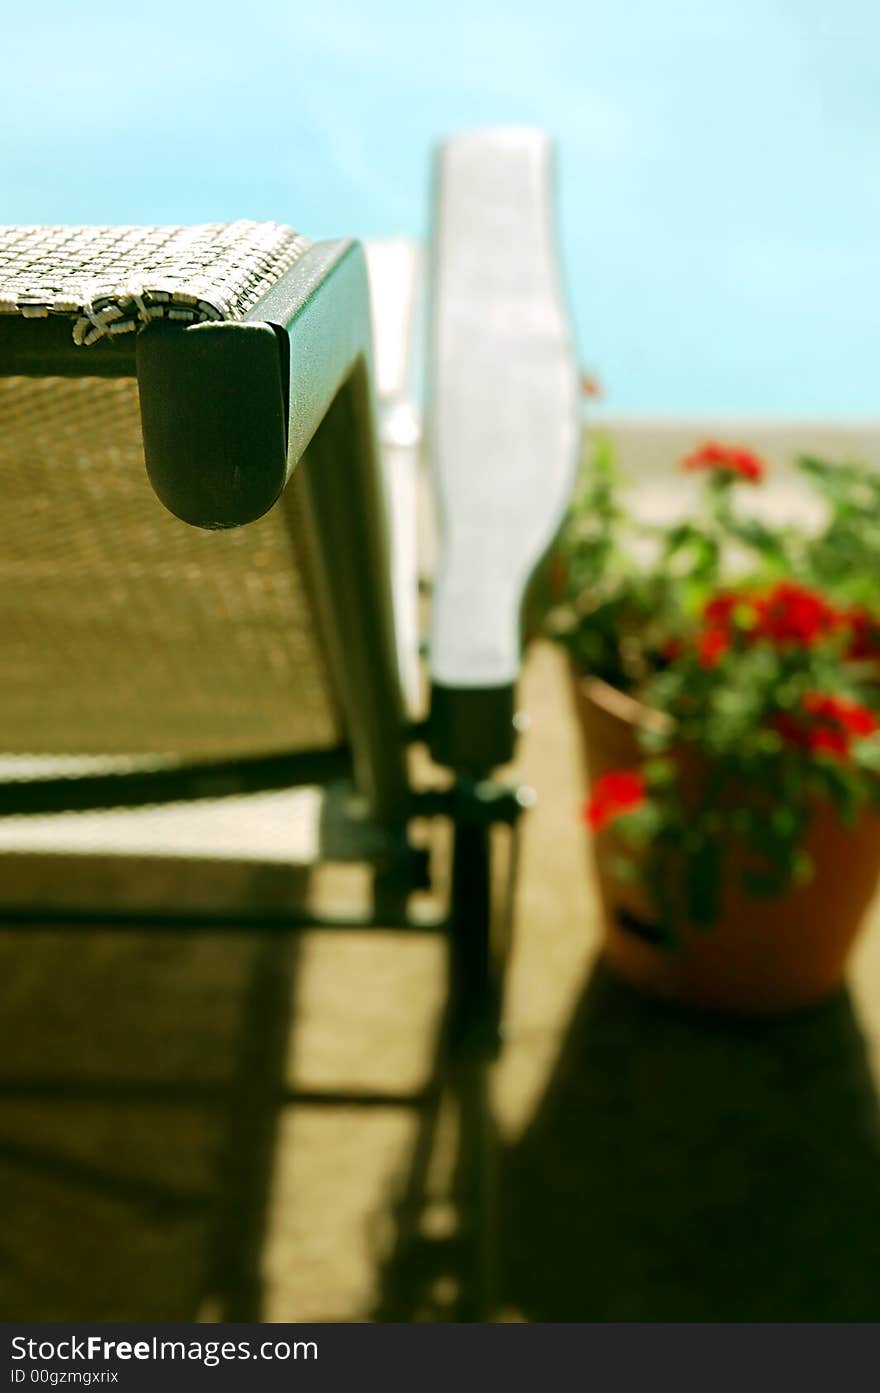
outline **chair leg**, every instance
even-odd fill
[[[510,843],[505,877],[491,861],[492,825],[469,786],[462,787],[454,818],[449,915],[449,992],[437,1052],[438,1109],[424,1113],[408,1169],[406,1185],[395,1208],[396,1230],[393,1250],[383,1265],[380,1297],[373,1318],[380,1321],[432,1318],[485,1323],[497,1316],[498,1192],[498,1138],[491,1097],[491,1075],[499,1044],[503,962],[509,948],[511,908],[516,872],[518,842],[515,816],[502,819],[510,823]],[[428,1178],[439,1126],[440,1094],[452,1104],[457,1134],[453,1172],[445,1192],[455,1208],[456,1234],[432,1237],[423,1232],[421,1222],[432,1199],[428,1192]],[[452,1302],[431,1299],[436,1282],[455,1277],[456,1295]]]
[[[497,970],[493,959],[492,932],[492,889],[490,875],[490,827],[481,821],[461,820],[454,827],[450,900],[450,994],[451,1046],[453,1058],[474,1053],[492,1058],[498,1050],[500,996]]]
[[[496,1310],[495,1277],[497,1242],[497,1141],[490,1089],[491,1065],[498,1051],[500,1000],[499,974],[494,960],[492,940],[493,904],[490,859],[490,827],[482,820],[463,819],[455,824],[453,845],[450,932],[450,1083],[458,1113],[458,1155],[453,1189],[459,1218],[460,1285],[458,1318],[463,1321],[491,1321]]]

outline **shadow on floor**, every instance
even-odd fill
[[[249,931],[239,934],[139,931],[6,929],[0,924],[0,1194],[5,1218],[0,1246],[0,1306],[6,1320],[193,1320],[202,1312],[230,1320],[258,1319],[260,1307],[259,1265],[280,1093],[284,1080],[297,949],[290,937]],[[160,890],[170,903],[196,904],[199,890],[219,904],[244,888],[256,903],[303,902],[302,877],[288,868],[212,866],[178,862],[178,899],[167,868],[140,867],[140,882],[150,900]]]
[[[861,1034],[847,995],[781,1021],[752,1023],[690,1013],[646,1001],[597,968],[568,1029],[555,1073],[528,1129],[502,1159],[503,1303],[539,1321],[879,1320],[880,1136],[877,1099]],[[0,928],[0,1188],[4,1217],[0,1246],[0,1307],[6,1319],[125,1320],[257,1319],[261,1308],[259,1272],[280,1097],[290,1065],[291,1013],[299,962],[295,938],[256,933],[10,931]],[[188,905],[200,890],[227,904],[233,892],[258,905],[302,902],[305,887],[278,866],[231,871],[180,864]],[[170,903],[175,887],[144,866],[141,884]]]
[[[880,1318],[880,1134],[877,1099],[861,1033],[846,994],[784,1020],[755,1022],[699,1015],[644,999],[613,980],[600,965],[589,981],[564,1042],[557,1068],[528,1130],[504,1159],[504,1299],[533,1321],[874,1321]]]

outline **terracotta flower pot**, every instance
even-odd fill
[[[847,958],[880,879],[880,816],[873,811],[864,813],[854,827],[845,827],[830,804],[818,804],[804,845],[815,866],[810,882],[773,897],[752,897],[739,882],[734,848],[730,873],[724,879],[720,920],[709,930],[678,924],[680,943],[674,950],[656,942],[655,912],[640,884],[621,881],[610,869],[613,852],[622,846],[612,824],[592,839],[605,920],[604,954],[612,971],[651,993],[710,1007],[754,1013],[783,1012],[819,1000],[842,985]],[[612,769],[633,768],[644,759],[637,740],[638,728],[667,720],[604,682],[574,674],[575,704],[581,727],[587,772],[591,782]]]

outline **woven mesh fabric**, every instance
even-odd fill
[[[170,756],[176,758],[210,758],[331,745],[339,736],[309,596],[307,547],[295,475],[281,502],[268,516],[246,528],[229,532],[204,532],[177,521],[158,504],[145,476],[136,383],[132,378],[0,378],[0,654],[0,751],[11,754]]]
[[[191,227],[32,227],[0,226],[0,313],[30,317],[65,316],[72,318],[74,342],[88,345],[104,337],[132,331],[155,319],[166,318],[186,323],[222,319],[240,320],[310,244],[292,229],[279,224],[241,221],[230,224],[209,224]]]

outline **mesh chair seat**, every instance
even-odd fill
[[[287,226],[238,220],[231,224],[209,224],[191,227],[30,227],[0,226],[0,313],[35,318],[60,315],[73,319],[73,340],[84,347],[162,318],[183,323],[240,319],[308,248],[309,242]]]
[[[313,612],[308,536],[296,477],[273,512],[240,532],[203,532],[177,520],[158,504],[145,475],[137,383],[133,377],[94,376],[0,377],[0,641],[4,677],[0,690],[0,755],[151,757],[183,761],[327,747],[340,741],[340,728]],[[67,318],[84,367],[98,343],[161,317],[190,322],[242,318],[309,246],[298,234],[275,224],[239,223],[197,228],[0,228],[0,314]]]

